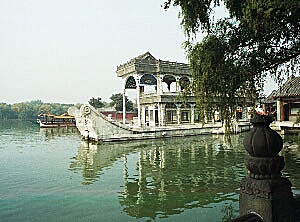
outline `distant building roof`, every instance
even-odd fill
[[[268,97],[262,100],[262,103],[266,104],[270,104],[275,103],[277,98],[284,97],[300,97],[300,77],[291,76],[278,90],[274,90],[270,93]]]
[[[300,77],[291,76],[277,91],[273,94],[273,98],[286,97],[293,97],[300,96]]]

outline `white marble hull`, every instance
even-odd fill
[[[169,137],[192,136],[204,134],[219,133],[225,133],[221,123],[213,124],[205,124],[205,127],[201,124],[185,125],[177,125],[162,127],[144,127],[142,128],[133,126],[125,125],[115,120],[109,118],[99,112],[93,107],[89,105],[82,105],[80,109],[72,107],[68,110],[69,114],[75,116],[76,120],[76,125],[82,137],[86,140],[90,140],[98,142],[115,141],[137,140],[150,139]],[[242,128],[238,129],[240,133],[241,132],[250,129],[250,125],[246,123]]]

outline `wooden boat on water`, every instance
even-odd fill
[[[37,121],[39,124],[41,128],[45,128],[60,127],[76,127],[76,124],[75,117],[66,113],[58,116],[50,114],[42,114],[38,115]]]

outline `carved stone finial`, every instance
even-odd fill
[[[244,146],[247,151],[249,155],[245,160],[245,165],[249,171],[249,177],[256,179],[266,179],[277,178],[281,176],[281,171],[284,167],[284,158],[278,155],[283,146],[283,142],[281,136],[276,132],[269,127],[269,125],[272,121],[272,118],[269,116],[261,115],[257,115],[250,121],[253,125],[253,127],[245,138],[244,141]]]
[[[248,135],[245,137],[244,142],[244,146],[250,156],[255,157],[274,157],[278,155],[278,154],[281,150],[283,146],[283,141],[280,135],[269,127],[269,125],[272,121],[272,120],[271,116],[257,115],[250,121],[253,125],[253,127]]]

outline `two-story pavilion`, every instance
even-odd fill
[[[132,59],[128,62],[117,67],[117,76],[122,78],[123,106],[123,122],[125,125],[125,97],[127,89],[135,89],[136,93],[138,114],[137,123],[138,126],[165,126],[169,124],[176,124],[189,123],[193,124],[198,119],[195,110],[195,100],[193,96],[188,96],[184,103],[180,95],[184,88],[192,81],[191,72],[188,64],[166,61],[156,59],[148,52]]]

